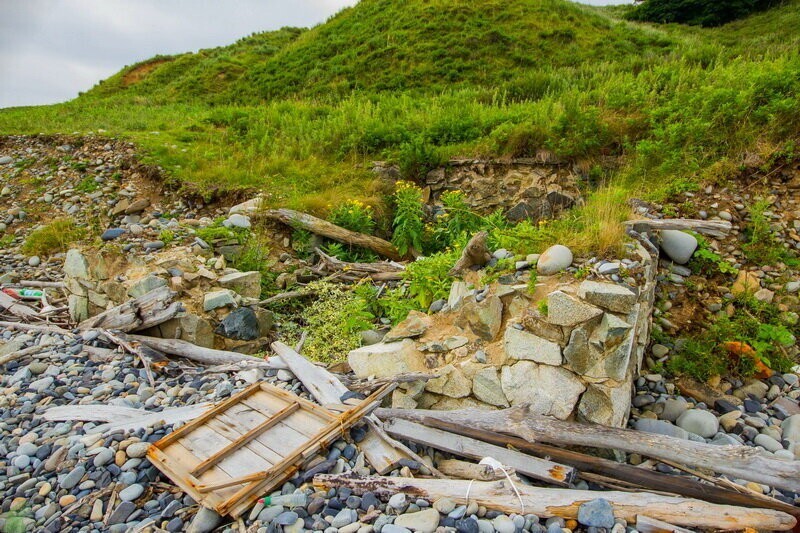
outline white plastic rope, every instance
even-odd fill
[[[520,503],[521,509],[521,515],[525,515],[524,510],[525,510],[524,503],[518,490],[514,482],[502,464],[492,457],[485,457],[478,463],[481,465],[487,465],[493,468],[495,471],[499,469],[504,473],[516,495]],[[469,496],[472,484],[476,479],[472,479],[468,485],[465,497],[466,504],[469,505]]]

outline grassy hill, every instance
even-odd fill
[[[178,180],[209,194],[245,187],[266,190],[274,203],[320,212],[348,196],[379,204],[382,192],[366,167],[371,159],[397,161],[410,177],[450,156],[528,156],[543,148],[584,168],[588,184],[603,185],[594,203],[636,194],[653,198],[692,187],[704,179],[724,180],[736,175],[743,152],[756,151],[768,160],[791,152],[800,129],[800,1],[716,29],[636,24],[618,19],[618,10],[591,8],[560,0],[485,1],[451,0],[364,0],[311,30],[288,29],[253,35],[227,47],[170,57],[160,57],[127,68],[65,105],[0,110],[0,133],[99,131],[131,138]]]

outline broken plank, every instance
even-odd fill
[[[264,368],[279,369],[287,368],[279,359],[273,358],[269,360],[238,353],[201,347],[179,339],[167,339],[137,335],[129,335],[128,337],[166,354],[182,357],[205,364],[214,365],[236,364],[242,362],[247,362]]]
[[[100,425],[86,432],[106,434],[119,429],[134,430],[149,427],[160,422],[169,425],[181,422],[186,422],[198,417],[211,408],[211,404],[204,403],[195,405],[171,408],[167,408],[159,412],[150,412],[142,409],[130,408],[101,404],[56,406],[48,409],[40,416],[45,421],[83,421],[108,422],[108,424]]]
[[[489,465],[472,463],[456,459],[447,459],[445,460],[440,460],[437,465],[438,469],[444,474],[453,478],[482,481],[492,481],[506,478],[502,471],[496,471]],[[509,475],[513,475],[513,471],[506,470]]]
[[[20,300],[18,300],[5,293],[0,290],[0,307],[4,308],[14,315],[24,320],[34,320],[39,319],[39,313],[29,306]]]
[[[579,470],[579,477],[587,478],[589,473],[602,475],[649,490],[675,494],[720,504],[779,510],[800,517],[800,508],[763,495],[746,494],[732,489],[708,484],[686,476],[670,475],[610,460],[514,437],[465,425],[437,420],[434,423],[437,428],[504,447],[509,447],[530,454],[567,464]]]
[[[614,449],[672,461],[694,467],[706,468],[722,474],[796,492],[800,490],[800,462],[786,461],[774,458],[771,454],[746,446],[720,446],[686,440],[635,430],[564,421],[538,415],[532,412],[530,406],[525,405],[496,411],[486,411],[474,409],[443,411],[380,409],[375,414],[384,419],[400,418],[430,425],[442,421],[513,435],[532,442],[537,441],[560,445],[570,445]]]
[[[271,345],[273,350],[289,368],[316,400],[321,404],[335,404],[340,403],[341,397],[349,391],[336,377],[325,369],[315,365],[283,343],[276,342]],[[364,453],[366,458],[379,474],[384,474],[395,468],[403,458],[409,458],[408,454],[401,450],[374,430],[370,429],[363,440],[359,443],[359,447]],[[377,422],[372,414],[368,419]]]
[[[255,438],[268,429],[274,426],[301,407],[296,403],[288,405],[249,431],[232,442],[227,446],[205,460],[192,471],[192,475],[198,476],[204,472],[238,448],[243,446]]]
[[[624,224],[639,233],[654,230],[677,230],[682,231],[689,230],[719,238],[724,237],[732,230],[732,222],[721,220],[683,219],[637,219],[626,221]]]
[[[672,525],[660,520],[655,519],[647,516],[639,515],[636,519],[636,528],[639,533],[692,533],[692,532],[684,528]]]
[[[413,441],[421,444],[469,458],[479,460],[485,457],[493,457],[505,466],[511,467],[517,471],[532,478],[560,486],[567,486],[574,478],[576,473],[573,468],[550,461],[530,456],[522,453],[444,431],[401,419],[394,419],[386,422],[384,428],[389,434],[399,438]]]
[[[638,515],[645,515],[682,526],[736,530],[747,528],[783,531],[792,529],[796,524],[796,519],[788,514],[773,510],[744,508],[713,504],[697,500],[642,492],[634,493],[615,491],[595,491],[534,487],[516,483],[515,487],[522,499],[523,510],[514,488],[507,480],[484,482],[460,480],[419,479],[395,477],[356,477],[349,475],[319,475],[314,478],[314,486],[319,490],[328,490],[332,488],[347,487],[359,495],[370,491],[380,498],[387,499],[395,493],[406,493],[431,501],[447,497],[458,505],[473,503],[507,513],[532,514],[543,517],[558,517],[566,519],[577,519],[579,506],[600,496],[613,505],[615,517],[634,523]]]
[[[82,330],[99,329],[118,330],[124,332],[128,332],[155,326],[173,318],[182,310],[181,303],[172,301],[177,293],[173,292],[165,285],[136,298],[131,299],[100,314],[82,321],[77,327]]]

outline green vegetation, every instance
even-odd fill
[[[684,23],[692,25],[711,26],[718,26],[743,17],[757,11],[765,10],[779,4],[781,0],[646,0],[630,11],[627,16],[632,20],[646,21],[662,23]]]
[[[687,374],[703,381],[714,375],[725,375],[729,373],[742,376],[752,376],[757,370],[756,363],[760,362],[777,372],[787,372],[795,364],[786,352],[786,348],[793,345],[800,330],[796,314],[782,313],[776,305],[755,300],[750,296],[737,298],[734,303],[732,316],[722,316],[697,335],[687,339],[682,350],[671,357],[667,364],[667,369],[673,373]],[[753,349],[754,353],[753,357],[735,353],[728,345],[732,343],[743,343]]]
[[[304,348],[304,355],[314,360],[327,363],[338,362],[349,352],[360,345],[360,331],[371,328],[374,317],[367,309],[367,301],[356,292],[347,290],[340,285],[322,282],[316,282],[309,285],[309,289],[316,292],[313,303],[303,311],[303,319],[306,324],[309,335]]]
[[[759,265],[770,265],[780,262],[791,264],[798,264],[798,260],[788,249],[784,247],[776,236],[771,226],[772,222],[769,210],[771,203],[767,200],[762,198],[755,201],[750,207],[750,219],[744,231],[748,241],[741,247],[748,259]]]
[[[694,273],[707,276],[717,273],[737,275],[738,271],[734,265],[723,259],[719,254],[712,250],[707,240],[701,235],[696,233],[692,233],[698,242],[698,247],[694,253],[690,261],[689,266]]]
[[[73,219],[58,219],[31,232],[22,246],[22,252],[27,255],[32,255],[45,256],[60,252],[65,252],[71,243],[78,241],[86,237],[86,229],[77,225]]]
[[[800,0],[717,28],[649,25],[620,20],[618,9],[597,9],[561,0],[486,1],[450,0],[364,0],[311,30],[286,29],[251,36],[231,46],[172,57],[159,57],[127,68],[71,102],[53,106],[11,109],[0,111],[0,133],[47,133],[102,130],[134,140],[147,154],[146,161],[162,166],[173,179],[210,197],[232,189],[255,188],[270,191],[270,203],[322,214],[345,198],[358,199],[382,212],[388,193],[368,169],[370,160],[382,159],[399,164],[407,180],[415,178],[449,157],[530,157],[543,150],[584,170],[585,183],[601,187],[588,193],[588,203],[545,231],[531,230],[541,242],[567,238],[580,250],[608,252],[620,244],[616,221],[628,217],[624,201],[633,195],[656,200],[697,187],[702,180],[715,178],[747,149],[768,159],[786,149],[800,134]],[[412,217],[396,239],[402,247],[424,244]]]

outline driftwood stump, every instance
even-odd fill
[[[488,233],[483,230],[472,237],[464,249],[461,256],[454,266],[448,273],[452,276],[458,276],[466,270],[474,266],[485,266],[491,259],[487,244]]]

